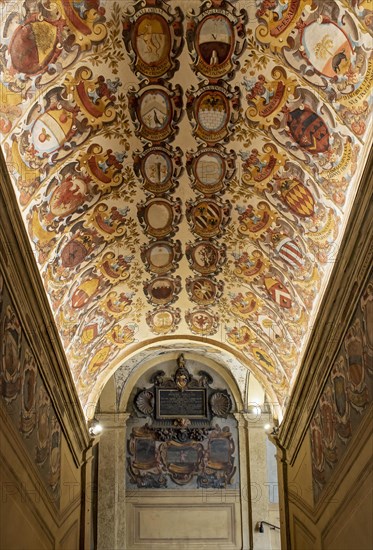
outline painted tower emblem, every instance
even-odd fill
[[[194,62],[193,69],[206,77],[212,82],[224,77],[232,77],[234,73],[234,68],[239,66],[237,59],[242,52],[246,42],[244,25],[247,21],[247,12],[241,9],[239,15],[234,7],[228,2],[220,0],[215,0],[211,8],[211,2],[203,2],[198,15],[191,10],[188,15],[187,41],[189,50]]]
[[[197,91],[192,88],[187,91],[188,102],[187,106],[187,110],[189,118],[194,120],[195,129],[194,132],[197,137],[209,144],[214,144],[219,141],[224,140],[232,133],[234,122],[238,119],[239,97],[239,90],[235,88],[232,92],[227,84],[223,83],[221,86],[203,86]]]
[[[141,175],[144,181],[144,186],[146,190],[156,194],[162,194],[174,188],[178,183],[178,179],[182,171],[181,159],[182,153],[179,148],[173,149],[166,145],[165,146],[151,147],[146,149],[142,152],[136,152],[134,155],[134,168],[137,175]]]

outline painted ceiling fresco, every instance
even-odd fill
[[[284,407],[300,364],[333,264],[370,145],[372,12],[369,0],[300,0],[202,1],[8,0],[0,2],[1,18],[0,77],[0,126],[2,150],[82,405],[95,402],[106,380],[129,357],[150,345],[177,341],[222,349],[252,371],[272,399]]]

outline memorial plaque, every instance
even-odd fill
[[[156,395],[156,400],[157,404],[156,409],[156,415],[158,419],[176,418],[183,417],[199,419],[206,419],[208,415],[207,412],[207,406],[206,391],[204,388],[196,389],[189,389],[182,391],[175,389],[164,389],[158,388]]]

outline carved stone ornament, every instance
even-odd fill
[[[145,415],[149,415],[153,412],[154,404],[154,394],[150,391],[145,389],[139,393],[136,397],[134,403],[136,407],[141,413]]]
[[[183,354],[181,354],[178,359],[178,369],[176,370],[175,377],[175,381],[178,388],[182,391],[186,388],[189,383],[191,379],[191,377],[188,371],[185,366],[185,362]]]
[[[233,90],[226,82],[220,82],[219,85],[213,85],[201,86],[198,90],[192,87],[186,91],[187,99],[187,113],[189,118],[194,126],[193,134],[200,140],[210,145],[220,141],[227,141],[234,130],[234,125],[239,116],[240,98],[240,93],[238,87]]]
[[[155,242],[141,246],[141,258],[145,265],[147,271],[160,275],[164,275],[175,271],[182,256],[181,247],[181,242],[178,240],[174,241],[168,240],[158,240]]]
[[[210,82],[215,82],[222,77],[231,78],[239,67],[238,57],[242,52],[246,44],[244,27],[248,19],[247,12],[241,8],[239,16],[234,6],[225,0],[216,0],[212,2],[208,0],[201,4],[199,14],[195,14],[192,9],[188,18],[187,39],[188,47],[193,60],[192,70],[208,78]]]
[[[148,147],[142,152],[138,151],[134,153],[134,169],[137,176],[143,179],[145,190],[158,195],[174,189],[178,184],[178,180],[183,170],[181,160],[182,156],[182,152],[180,148],[173,149],[166,144],[165,146]]]
[[[235,162],[236,156],[233,150],[227,153],[219,143],[212,147],[202,147],[196,153],[191,152],[187,153],[187,161],[186,166],[191,182],[192,187],[205,195],[211,195],[224,192],[226,183],[231,180],[235,172]]]
[[[163,369],[156,372],[151,377],[152,386],[139,390],[133,399],[134,411],[137,416],[150,418],[150,422],[142,426],[134,426],[128,440],[127,472],[131,483],[140,488],[166,488],[168,479],[179,485],[185,485],[195,480],[197,487],[225,487],[231,483],[235,472],[234,457],[235,444],[228,425],[222,428],[211,423],[215,417],[227,418],[232,409],[232,402],[227,390],[212,388],[213,378],[208,372],[200,370],[196,378],[189,372],[183,353],[177,358],[177,366],[173,375],[168,377]]]
[[[170,84],[156,85],[147,85],[143,82],[137,92],[131,88],[128,93],[128,107],[133,121],[136,127],[136,135],[141,139],[157,144],[173,139],[177,129],[177,124],[180,119],[182,110],[182,90],[178,84],[173,90]]]
[[[143,77],[147,78],[151,81],[156,80],[160,77],[171,78],[179,64],[176,58],[180,53],[183,41],[182,16],[181,10],[177,7],[173,10],[164,2],[160,0],[141,0],[135,4],[127,14],[123,22],[123,38],[126,48],[130,55],[132,71]]]
[[[210,404],[212,412],[217,416],[226,418],[231,410],[232,406],[231,400],[227,392],[219,391],[215,391],[210,398]]]
[[[177,360],[177,367],[173,376],[167,377],[162,370],[155,372],[151,378],[152,386],[148,388],[144,388],[137,393],[134,399],[134,405],[136,412],[142,416],[149,416],[153,418],[152,427],[171,427],[177,431],[177,427],[184,430],[192,430],[196,426],[201,427],[208,426],[213,416],[219,416],[225,419],[232,409],[232,403],[227,390],[215,389],[210,387],[213,382],[211,375],[205,371],[199,371],[198,378],[193,376],[187,368],[184,356],[182,353]],[[171,431],[168,437],[165,432],[159,436],[163,441],[171,437]],[[178,441],[184,440],[179,438],[175,436]],[[188,438],[194,437],[189,433]]]
[[[222,428],[217,425],[209,429],[181,429],[169,428],[153,429],[146,423],[143,427],[133,427],[128,443],[127,472],[131,483],[140,488],[165,488],[170,480],[178,485],[185,485],[196,479],[197,487],[223,488],[231,484],[236,471],[234,454],[235,446],[232,434],[227,426]]]

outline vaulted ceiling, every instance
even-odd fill
[[[202,1],[22,0],[1,1],[0,96],[0,127],[2,148],[27,231],[83,408],[96,401],[104,384],[116,369],[147,348],[160,352],[167,346],[213,354],[236,368],[249,369],[262,384],[270,399],[284,407],[302,359],[334,262],[370,146],[372,13],[370,1],[298,0]]]

